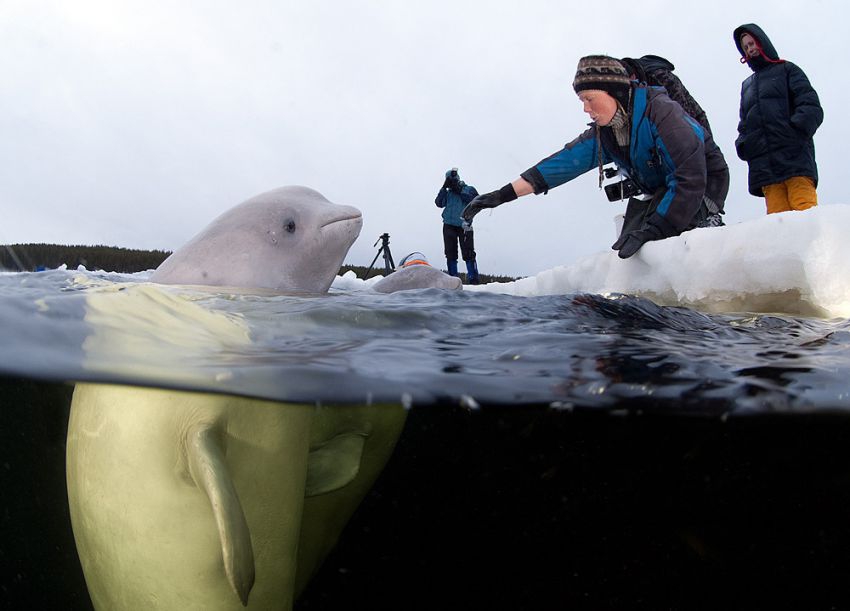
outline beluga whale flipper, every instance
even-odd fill
[[[403,428],[405,412],[401,405],[338,406],[288,404],[230,395],[87,383],[75,386],[67,441],[67,480],[73,530],[89,592],[96,610],[175,609],[291,609],[292,601],[321,562],[388,459]],[[254,197],[224,213],[168,258],[151,276],[152,283],[233,287],[243,291],[325,293],[330,286],[363,223],[358,209],[334,204],[307,187],[284,187]],[[211,347],[220,336],[222,351],[250,344],[250,336],[237,320],[223,319],[192,304],[180,308],[181,320],[196,310]],[[124,303],[150,308],[152,284]],[[88,343],[91,350],[106,350],[110,341],[102,337]],[[92,308],[97,317],[109,317],[109,300]],[[132,324],[133,316],[122,313],[121,324]],[[143,347],[155,359],[164,351]],[[164,302],[177,308],[174,295]]]

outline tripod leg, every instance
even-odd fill
[[[384,262],[386,271],[388,274],[395,271],[395,267],[390,250],[388,242],[381,247],[384,253]]]
[[[380,256],[383,250],[383,247],[381,247],[375,257],[372,261],[365,275],[364,280],[368,278],[373,266],[377,260]]]

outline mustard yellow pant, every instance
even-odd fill
[[[817,196],[814,181],[809,177],[799,176],[788,179],[783,182],[766,186],[762,188],[766,201],[767,214],[796,210],[804,210],[817,205]]]

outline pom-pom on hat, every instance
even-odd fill
[[[628,109],[628,103],[631,84],[630,76],[626,68],[617,58],[601,55],[585,56],[579,60],[575,77],[573,83],[574,90],[578,93],[584,90],[601,90],[607,92],[618,100],[624,108]]]

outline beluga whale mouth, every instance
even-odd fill
[[[362,215],[359,210],[351,207],[351,212],[329,220],[320,226],[323,228],[337,223],[343,223],[347,221],[352,221],[362,226]]]
[[[349,248],[357,238],[362,227],[362,213],[357,209],[350,206],[340,206],[341,210],[333,210],[331,216],[320,223],[319,229],[323,235],[323,239],[338,239],[343,240],[350,239],[348,246]]]

